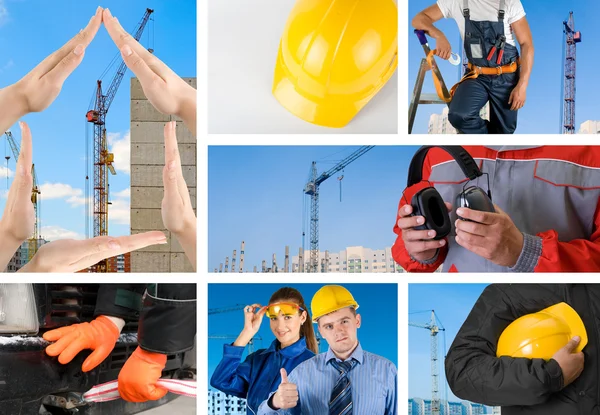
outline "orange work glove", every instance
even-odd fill
[[[120,330],[110,319],[104,316],[100,316],[89,323],[82,323],[60,328],[44,333],[43,338],[48,341],[55,342],[46,348],[46,353],[50,356],[59,356],[58,361],[62,364],[67,364],[81,351],[87,349],[92,349],[93,351],[86,359],[82,366],[83,373],[90,371],[100,364],[112,352],[120,334]]]
[[[120,396],[125,400],[131,402],[143,402],[151,400],[158,400],[167,394],[168,390],[156,385],[166,364],[167,356],[164,354],[149,352],[142,349],[138,346],[126,362],[119,374],[118,379],[118,388]]]

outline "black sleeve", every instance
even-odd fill
[[[138,342],[140,347],[147,351],[168,354],[184,352],[193,348],[196,331],[196,284],[156,284],[149,287],[144,298],[144,304],[140,318],[138,332]]]
[[[105,315],[122,318],[127,321],[138,321],[142,307],[142,296],[146,288],[146,284],[100,284],[98,291],[94,316]]]
[[[503,330],[513,321],[523,315],[535,312],[561,301],[556,294],[538,285],[515,284],[517,285],[490,285],[482,293],[458,333],[450,348],[445,361],[446,377],[453,393],[459,398],[492,406],[536,405],[547,401],[551,394],[561,390],[563,386],[562,370],[555,360],[496,357],[497,342]]]

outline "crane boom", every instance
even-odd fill
[[[32,235],[28,240],[28,256],[27,261],[29,262],[35,254],[39,247],[38,241],[40,237],[40,216],[39,195],[41,194],[37,182],[37,177],[35,169],[35,164],[32,163],[31,172],[33,180],[31,199],[34,209],[34,230]],[[6,137],[15,159],[15,162],[19,159],[20,149],[10,131],[5,132]]]
[[[107,93],[104,95],[102,91],[102,81],[98,80],[97,85],[94,109],[88,111],[86,115],[87,121],[94,124],[93,157],[94,174],[93,221],[93,237],[107,235],[108,225],[109,187],[108,180],[108,170],[113,175],[117,174],[113,166],[114,154],[108,151],[106,135],[106,116],[127,69],[125,62],[121,59],[116,73],[109,86]],[[136,27],[133,38],[138,42],[153,10],[147,8],[142,18]],[[90,268],[92,272],[108,272],[108,259],[104,259]],[[90,202],[86,198],[86,203]]]
[[[309,182],[305,186],[304,193],[311,197],[310,240],[310,263],[308,269],[309,272],[316,273],[318,269],[319,249],[319,185],[336,173],[340,171],[370,150],[375,146],[363,146],[351,154],[329,170],[317,176],[316,162],[312,162]]]

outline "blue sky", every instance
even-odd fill
[[[600,14],[600,3],[596,0],[580,0],[576,2],[568,0],[521,0],[527,14],[527,18],[532,30],[535,49],[535,62],[527,93],[527,101],[524,108],[519,111],[519,119],[516,133],[558,133],[562,90],[562,44],[563,40],[562,21],[568,19],[570,10],[574,12],[575,28],[582,32],[582,42],[577,45],[576,122],[576,129],[583,121],[600,119],[600,107],[597,102],[596,67],[599,62],[597,51],[597,43],[600,38],[600,26],[597,22],[597,18]],[[433,0],[410,0],[409,5],[408,27],[409,35],[409,100],[412,93],[420,62],[424,55],[422,48],[413,32],[410,20],[423,9],[435,3]],[[434,113],[442,113],[443,105],[423,105],[418,108],[413,133],[427,133],[429,116]],[[445,33],[455,51],[462,51],[460,36],[454,20],[444,19],[435,25]],[[458,69],[446,62],[438,60],[446,83],[450,86],[459,80]],[[427,92],[434,92],[433,83],[428,73],[423,90]],[[431,40],[430,45],[435,48],[435,41]]]
[[[488,284],[409,284],[409,297],[408,310],[410,322],[425,323],[430,322],[430,312],[419,312],[433,309],[445,329],[445,335],[446,349],[444,349],[444,336],[440,333],[438,340],[440,380],[439,384],[440,398],[444,400],[447,392],[448,401],[458,401],[462,400],[455,397],[447,386],[444,373],[444,359],[446,352],[478,298]],[[431,399],[430,353],[430,332],[425,329],[409,326],[408,330],[409,348],[409,397],[419,397],[425,399]]]
[[[48,5],[44,2],[32,0],[0,0],[0,87],[4,87],[17,81],[48,55],[60,47],[86,25],[98,5],[110,8],[126,30],[132,32],[148,7],[154,9],[153,21],[147,25],[140,42],[147,47],[153,45],[156,55],[182,77],[196,77],[196,2],[192,0],[169,1],[165,0],[131,0],[127,1],[105,0],[99,3],[91,2],[55,1]],[[84,118],[95,90],[96,81],[118,51],[105,29],[101,27],[95,39],[87,49],[83,62],[67,80],[60,95],[46,111],[24,117],[31,127],[33,138],[33,159],[42,189],[42,235],[47,239],[85,236],[84,198],[85,172],[85,139],[88,126]],[[127,71],[107,116],[107,130],[110,147],[115,154],[115,165],[118,175],[110,177],[112,205],[109,209],[109,233],[113,235],[129,234],[129,177],[130,79],[135,75]],[[3,135],[0,144],[1,167],[0,176],[0,190],[4,196],[6,189],[6,166],[3,153],[6,140]],[[16,124],[10,128],[17,141],[21,142],[19,129]],[[102,80],[104,88],[108,87],[114,75],[114,71]],[[8,168],[13,172],[15,160],[11,157]],[[0,199],[0,209],[4,209],[5,197]],[[5,149],[11,156],[10,147]]]
[[[383,356],[397,365],[398,347],[398,289],[397,284],[343,284],[351,292],[359,305],[358,313],[362,316],[362,326],[358,331],[358,337],[364,350]],[[286,285],[276,284],[209,284],[208,291],[208,309],[233,307],[239,304],[245,305],[256,303],[266,305],[273,292]],[[208,335],[231,335],[236,337],[229,340],[209,339],[208,358],[208,373],[210,378],[222,357],[223,344],[232,343],[243,328],[244,321],[243,310],[224,313],[208,315]],[[275,338],[270,329],[268,321],[265,317],[258,334],[263,340],[255,345],[255,350],[268,347]],[[288,286],[292,286],[300,291],[306,303],[309,307],[312,297],[324,284],[293,284]],[[327,351],[326,341],[322,342],[321,351]]]
[[[290,256],[297,255],[302,243],[303,190],[308,178],[311,162],[316,160],[319,174],[327,170],[359,148],[355,146],[210,146],[208,174],[209,232],[209,271],[216,269],[235,248],[239,256],[241,240],[245,241],[245,270],[252,271],[254,264],[260,269],[262,259],[271,264],[272,253],[276,253],[278,264],[283,265],[285,246],[290,245]],[[393,244],[395,235],[392,230],[401,193],[405,187],[408,168],[411,158],[418,148],[414,146],[377,146],[320,185],[320,249],[338,252],[349,246],[362,246],[373,249],[382,249]],[[342,176],[342,203],[337,177]],[[309,248],[308,227],[305,248]]]

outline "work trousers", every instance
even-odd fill
[[[458,86],[449,107],[448,121],[461,133],[466,134],[513,134],[516,128],[518,111],[512,111],[508,102],[511,93],[518,81],[518,73],[498,75],[481,75],[474,79],[467,79]],[[489,100],[489,122],[480,117],[480,110]]]

